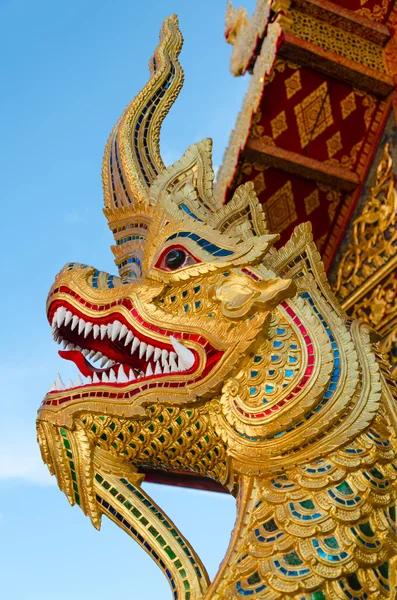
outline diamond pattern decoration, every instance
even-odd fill
[[[332,157],[343,148],[340,131],[338,131],[326,142],[328,151],[328,154],[329,158],[333,158]]]
[[[292,223],[297,220],[297,216],[291,182],[289,179],[280,189],[267,200],[264,206],[269,226],[271,232],[280,232],[287,228]]]
[[[310,194],[304,198],[305,209],[306,211],[306,215],[310,215],[319,205],[320,207],[319,191],[320,190],[316,189]]]
[[[298,69],[292,76],[285,80],[286,94],[288,99],[290,99],[296,93],[302,89],[302,86],[300,72]]]
[[[320,135],[328,127],[333,124],[333,119],[331,105],[328,93],[328,87],[327,82],[323,82],[319,87],[310,94],[300,103],[295,106],[294,110],[296,117],[301,146],[303,150],[308,143]]]
[[[275,139],[285,131],[289,128],[287,124],[285,111],[282,111],[270,122],[272,130],[273,139]]]
[[[255,191],[257,195],[258,195],[266,189],[266,185],[264,176],[263,172],[261,172],[252,180],[253,182]]]
[[[353,91],[341,101],[340,106],[341,104],[342,118],[346,119],[357,107],[355,99],[355,92]]]

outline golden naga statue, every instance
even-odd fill
[[[267,599],[311,600],[395,598],[397,541],[396,502],[397,457],[397,418],[395,389],[367,324],[347,318],[332,295],[308,225],[298,226],[288,244],[276,251],[272,246],[279,236],[270,234],[251,183],[239,187],[229,203],[221,207],[213,197],[210,139],[192,145],[180,160],[166,169],[159,153],[159,132],[161,123],[182,86],[182,71],[177,59],[182,43],[176,17],[167,18],[163,26],[159,45],[151,61],[149,82],[122,114],[108,140],[103,167],[105,213],[115,237],[114,252],[119,278],[78,263],[67,264],[56,278],[47,300],[47,311],[55,340],[65,346],[60,355],[76,364],[81,374],[65,387],[59,376],[40,406],[37,425],[42,456],[72,505],[77,503],[98,529],[104,513],[140,544],[166,574],[174,600]],[[227,554],[213,583],[186,538],[141,488],[140,467],[191,471],[219,481],[237,500],[237,517]]]

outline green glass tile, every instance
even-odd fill
[[[159,532],[152,526],[149,527],[149,531],[154,537],[158,537],[157,536]]]
[[[117,497],[117,499],[120,503],[124,503],[125,501],[125,497],[121,494],[120,493]]]
[[[190,600],[191,596],[190,591],[189,591],[187,592],[186,592],[185,596],[185,600]]]
[[[183,581],[183,582],[185,589],[186,590],[190,590],[190,585],[188,581],[186,580]]]
[[[75,466],[73,461],[69,461],[70,468],[73,470],[75,470]]]
[[[256,571],[255,573],[247,578],[247,582],[249,585],[253,585],[259,583],[261,580],[259,573]]]
[[[187,574],[186,576],[186,573],[184,569],[181,569],[179,572],[182,577],[185,578],[186,578]]]
[[[178,532],[173,528],[170,530],[172,535],[175,537],[179,536],[178,535]]]
[[[118,493],[118,490],[117,489],[113,487],[112,489],[111,487],[110,494],[115,497],[116,497]]]
[[[80,498],[79,494],[75,493],[75,499],[78,505],[80,505]]]
[[[140,521],[145,527],[149,522],[146,518],[142,516],[140,519]]]
[[[103,477],[101,475],[97,474],[95,474],[95,478],[97,482],[98,481],[100,483],[104,482],[103,481]]]
[[[61,428],[60,431],[60,432],[63,437],[67,437],[67,434],[65,430]]]
[[[299,565],[303,564],[301,559],[299,557],[296,552],[293,551],[283,556],[283,557],[285,561],[288,565]]]
[[[105,417],[103,416],[99,416],[100,420],[104,421],[105,419]]]
[[[378,567],[379,570],[382,576],[387,580],[389,577],[389,564],[390,563],[386,562],[384,563]]]
[[[173,551],[169,546],[166,546],[165,549],[164,549],[168,556],[172,559],[176,558],[176,554]]]
[[[353,491],[347,481],[343,481],[342,483],[336,486],[336,489],[341,493],[344,495],[348,495],[353,494]]]
[[[79,489],[78,491],[78,487],[76,483],[74,481],[73,483],[73,487],[74,491],[78,493]]]
[[[66,439],[63,440],[65,448],[69,450],[71,449],[71,447],[69,441]]]
[[[107,437],[105,433],[104,433],[100,436],[100,440],[101,438],[102,440],[107,441]]]
[[[178,569],[182,567],[182,564],[179,559],[177,559],[174,564],[175,564],[176,568],[178,568]]]
[[[95,435],[97,431],[97,429],[95,425],[94,424],[91,428],[91,430]]]
[[[314,509],[314,503],[312,502],[313,501],[309,499],[301,502],[300,503],[301,506],[306,509]]]
[[[131,512],[138,518],[143,514],[138,510],[138,509],[134,507]]]
[[[73,481],[77,481],[76,473],[73,471],[71,471],[71,473]]]
[[[338,549],[339,547],[339,545],[335,537],[331,537],[324,540],[325,544],[328,548],[334,549]]]
[[[129,510],[132,508],[132,505],[128,500],[124,502],[125,507]]]
[[[176,422],[180,425],[182,424],[182,420],[180,416],[179,415],[176,419]]]
[[[71,452],[70,451],[66,451],[66,454],[68,458],[73,458],[73,456]]]
[[[109,490],[111,486],[107,481],[104,481],[102,484],[103,487],[107,490]]]
[[[154,425],[151,423],[148,427],[148,428],[152,433],[154,430]]]
[[[360,530],[368,537],[373,537],[374,535],[374,533],[369,523],[367,522],[363,524],[360,524],[359,526]]]
[[[116,442],[114,442],[110,445],[117,450],[118,448],[118,446]]]
[[[111,422],[109,426],[112,431],[116,430],[115,429],[115,425],[114,422]]]
[[[160,534],[157,539],[158,542],[162,547],[166,545],[166,541],[164,539]]]
[[[321,591],[318,591],[311,594],[311,600],[326,600],[326,598],[325,594]]]

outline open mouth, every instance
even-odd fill
[[[138,380],[169,378],[172,374],[188,374],[194,371],[199,359],[197,353],[187,348],[172,335],[160,341],[139,332],[118,313],[93,319],[89,319],[67,304],[51,307],[49,314],[54,340],[64,348],[58,352],[62,358],[73,361],[79,370],[75,384],[70,379],[65,386],[59,373],[50,391],[54,392],[100,384],[123,387],[132,384]]]

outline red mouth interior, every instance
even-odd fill
[[[82,375],[91,378],[96,375],[102,383],[103,374],[109,378],[111,374],[117,378],[121,369],[130,380],[143,377],[147,378],[169,376],[179,372],[184,375],[193,372],[197,367],[199,361],[198,354],[190,349],[190,353],[194,360],[193,364],[187,368],[182,362],[169,339],[155,340],[148,335],[137,331],[122,315],[114,313],[109,316],[96,318],[88,317],[74,308],[65,303],[61,304],[57,302],[52,305],[49,311],[49,319],[53,324],[53,331],[54,337],[58,343],[63,343],[66,349],[59,351],[59,355],[63,358],[74,362]],[[123,328],[123,332],[117,332],[116,336],[111,335],[116,323]],[[59,307],[67,314],[59,322],[57,316]],[[98,365],[94,366],[88,360],[99,357]],[[90,324],[87,332],[81,323],[81,320]],[[99,363],[106,358],[110,360],[101,367]],[[113,380],[112,384],[121,382]],[[110,326],[111,332],[107,332]],[[99,381],[95,378],[94,383]]]

